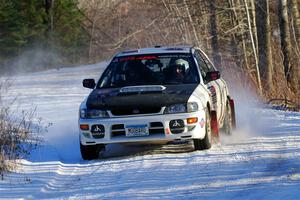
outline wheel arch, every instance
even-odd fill
[[[206,106],[209,112],[211,111],[211,109],[210,102],[208,102],[207,101]]]
[[[233,129],[236,129],[236,117],[235,104],[234,100],[228,95],[227,96],[227,100],[229,104],[231,110],[232,116],[232,125]]]

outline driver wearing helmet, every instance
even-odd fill
[[[174,64],[170,66],[170,68],[169,81],[176,82],[183,82],[185,78],[185,67],[186,61],[182,59],[177,59],[174,63]]]

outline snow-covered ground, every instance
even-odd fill
[[[74,68],[66,68],[13,77],[12,86],[6,100],[16,96],[20,108],[24,109],[37,105],[37,116],[42,117],[44,121],[54,123],[44,135],[46,142],[42,147],[32,152],[30,157],[20,161],[19,168],[14,172],[5,175],[4,180],[0,180],[0,199],[7,199],[152,199],[295,199],[299,199],[300,189],[300,113],[277,111],[264,108],[257,108],[243,100],[237,103],[238,124],[239,128],[231,137],[221,136],[221,143],[214,145],[212,149],[205,151],[191,151],[192,147],[188,144],[149,147],[114,145],[109,146],[104,154],[104,159],[92,161],[83,161],[80,157],[77,127],[78,108],[80,103],[90,90],[82,88],[81,83],[83,78],[98,78],[103,71],[104,63]]]

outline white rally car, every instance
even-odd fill
[[[176,140],[193,140],[195,150],[210,149],[213,137],[218,137],[219,128],[223,128],[225,133],[230,134],[235,126],[234,101],[229,96],[227,85],[203,51],[198,48],[182,46],[172,47],[163,47],[157,46],[153,48],[145,48],[117,53],[96,83],[94,79],[83,79],[83,86],[93,90],[80,106],[79,117],[79,132],[81,154],[84,160],[96,159],[104,148],[106,144],[117,143],[154,143],[158,142],[165,143]]]

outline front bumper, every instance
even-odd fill
[[[149,115],[140,115],[121,117],[116,118],[94,119],[79,119],[79,125],[88,125],[89,128],[87,130],[83,130],[79,128],[80,135],[80,141],[83,145],[106,144],[114,143],[118,143],[147,142],[165,142],[177,140],[202,139],[205,137],[205,110],[201,110],[196,112],[192,113],[169,114]],[[140,136],[130,137],[126,136],[127,129],[124,127],[130,126],[139,125],[146,124],[149,129],[149,135],[145,136]],[[175,133],[174,127],[170,127],[170,120],[183,120],[184,126],[180,132]],[[104,129],[100,139],[98,135],[94,135],[90,128],[94,125],[102,125]],[[188,123],[188,119],[197,117],[197,122],[192,123]]]

